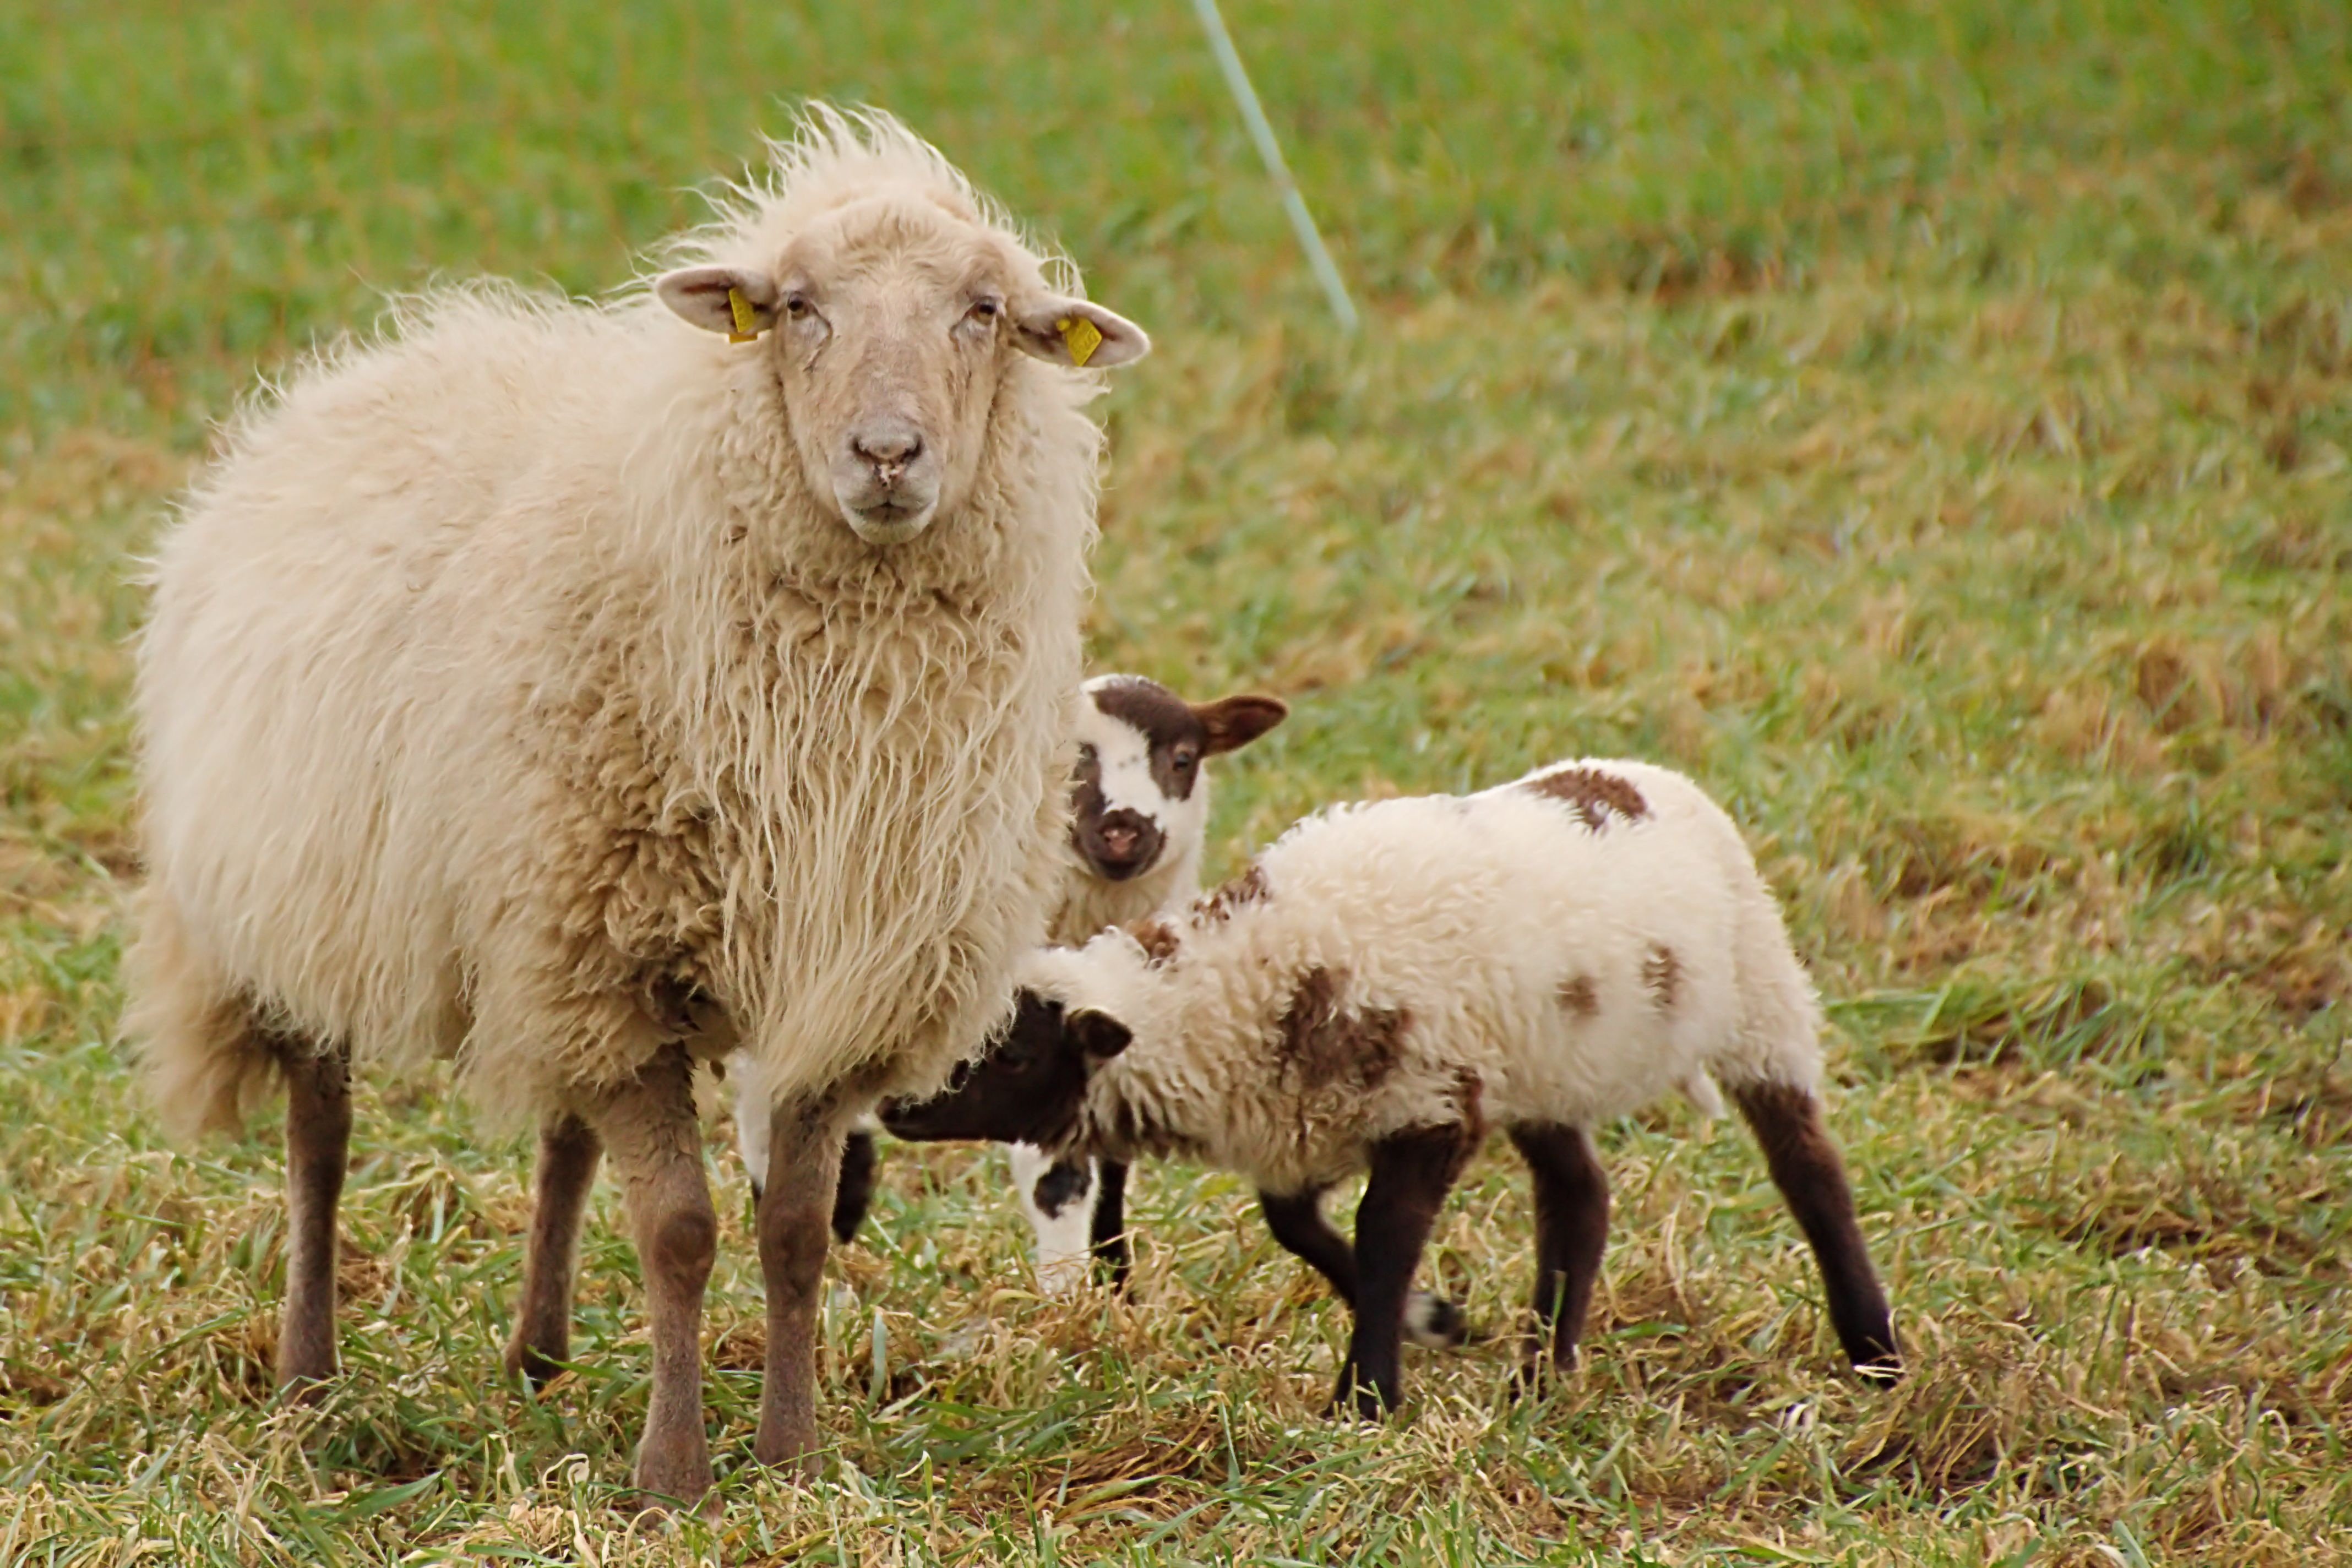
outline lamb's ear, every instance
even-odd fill
[[[1084,1008],[1070,1012],[1065,1022],[1066,1032],[1090,1061],[1099,1062],[1113,1058],[1127,1048],[1132,1038],[1131,1031],[1123,1024],[1108,1015],[1095,1009]]]
[[[678,317],[703,330],[728,334],[731,341],[747,341],[775,325],[778,289],[772,279],[748,269],[709,265],[676,269],[655,279],[656,296]]]
[[[1192,712],[1207,730],[1206,753],[1213,755],[1238,750],[1276,726],[1288,715],[1287,705],[1274,697],[1258,694],[1236,694],[1205,704],[1192,705]]]
[[[1150,351],[1150,339],[1140,327],[1096,303],[1064,296],[1041,293],[1014,302],[1014,338],[1021,349],[1051,363],[1108,370],[1133,363]]]

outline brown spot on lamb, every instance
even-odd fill
[[[1368,1088],[1383,1080],[1395,1069],[1402,1054],[1403,1034],[1411,1019],[1402,1008],[1348,1008],[1339,1002],[1348,973],[1318,965],[1306,970],[1277,1025],[1276,1051],[1306,1089],[1316,1089],[1344,1082]]]
[[[1143,950],[1151,966],[1157,968],[1172,963],[1180,953],[1181,946],[1181,935],[1173,925],[1163,920],[1153,918],[1139,921],[1129,928],[1129,933]]]
[[[1557,770],[1526,781],[1521,786],[1531,793],[1565,803],[1575,810],[1589,828],[1598,830],[1607,826],[1612,812],[1630,824],[1649,816],[1648,805],[1637,789],[1624,778],[1590,767],[1575,766]]]
[[[1682,978],[1681,960],[1672,950],[1662,945],[1653,945],[1643,962],[1642,972],[1643,984],[1662,1011],[1670,1009],[1676,1004]]]
[[[1192,923],[1198,925],[1218,924],[1229,920],[1237,910],[1261,901],[1270,897],[1270,889],[1261,868],[1254,862],[1242,875],[1230,880],[1194,902],[1191,916]]]
[[[1560,1006],[1573,1017],[1590,1018],[1597,1015],[1599,1008],[1597,986],[1591,976],[1580,974],[1561,981],[1556,993]]]

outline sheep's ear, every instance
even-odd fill
[[[1192,705],[1192,712],[1207,730],[1206,752],[1213,755],[1238,750],[1276,726],[1287,716],[1287,705],[1274,697],[1257,694],[1241,694],[1226,697],[1211,703]]]
[[[1089,1060],[1098,1062],[1119,1055],[1132,1041],[1131,1030],[1108,1014],[1093,1009],[1079,1009],[1070,1013],[1065,1022],[1065,1030]]]
[[[661,275],[654,284],[656,296],[672,311],[689,323],[708,331],[727,334],[733,341],[747,341],[775,325],[778,291],[774,279],[747,269],[711,265],[681,268]]]
[[[1051,363],[1095,369],[1109,369],[1133,363],[1150,351],[1150,339],[1139,326],[1095,303],[1065,296],[1039,295],[1019,302],[1015,307],[1014,339],[1023,350]]]

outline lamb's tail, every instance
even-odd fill
[[[148,1093],[167,1131],[182,1139],[240,1125],[251,1106],[275,1088],[281,1075],[281,1051],[251,1006],[191,945],[180,912],[169,898],[151,886],[137,900],[138,937],[125,956],[124,970],[129,997],[121,1020],[122,1034],[132,1045]]]

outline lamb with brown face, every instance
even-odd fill
[[[1138,674],[1107,674],[1086,681],[1074,736],[1079,746],[1068,790],[1069,818],[1058,908],[1051,918],[1051,940],[1074,945],[1113,925],[1180,910],[1196,895],[1209,816],[1209,760],[1241,749],[1281,723],[1288,709],[1276,698],[1246,692],[1197,704]],[[1125,1164],[1045,1153],[1036,1145],[1052,1141],[1009,1130],[1003,1133],[1014,1184],[1034,1233],[1040,1285],[1054,1295],[1076,1288],[1091,1256],[1114,1282],[1123,1282],[1129,1268],[1124,1214]],[[859,1126],[847,1138],[833,1212],[833,1233],[845,1243],[858,1230],[874,1192],[877,1159],[871,1126]],[[757,1188],[767,1163],[766,1119],[754,1114],[739,1118],[739,1143]],[[753,1073],[741,1086],[747,1103],[761,1104],[765,1092]],[[1017,1028],[1007,1042],[1029,1038]]]

